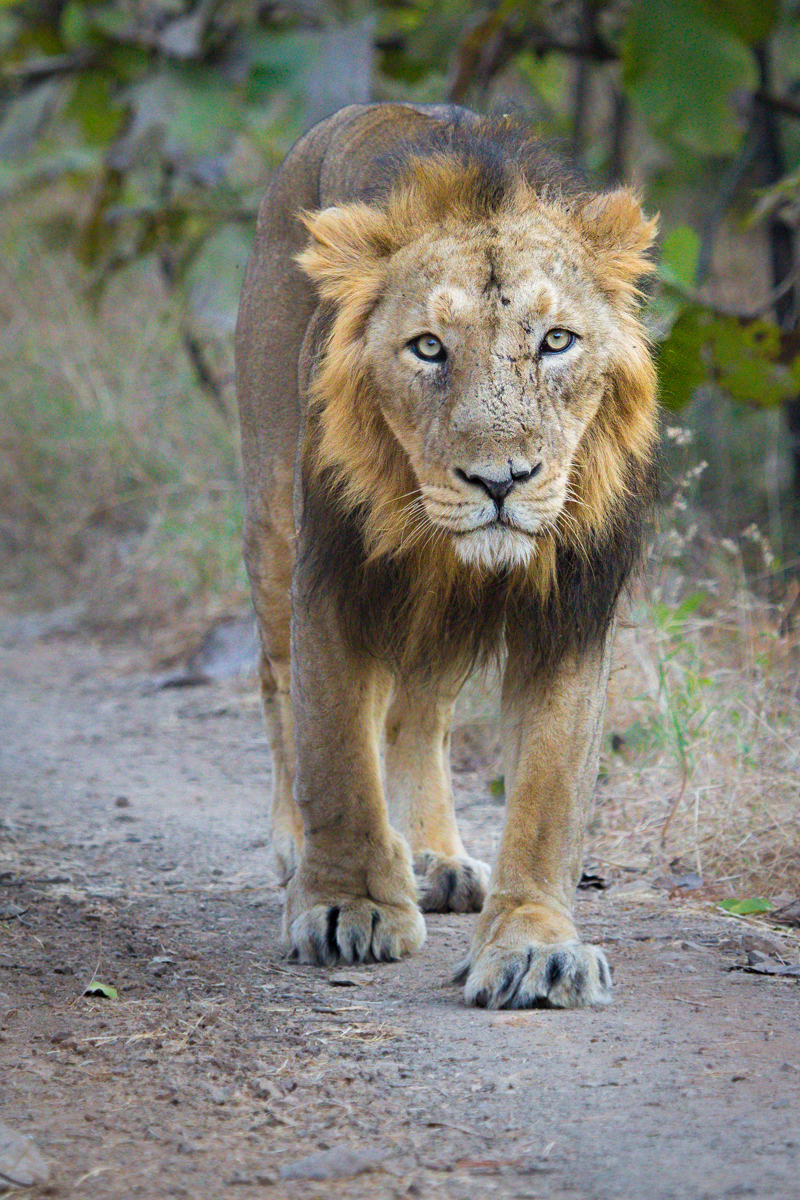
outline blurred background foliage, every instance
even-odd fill
[[[739,538],[750,575],[763,574],[767,544],[770,581],[786,582],[800,544],[800,353],[796,232],[800,198],[800,25],[796,0],[510,0],[483,6],[460,0],[116,0],[0,0],[0,331],[5,397],[0,427],[3,583],[8,596],[35,583],[46,603],[58,603],[92,580],[95,611],[111,621],[146,609],[160,615],[188,603],[230,605],[246,595],[235,532],[239,505],[231,336],[259,198],[281,158],[304,128],[343,104],[374,100],[453,101],[481,111],[523,113],[601,188],[631,182],[661,216],[660,275],[648,298],[648,323],[658,348],[667,428],[667,499],[690,488],[691,520],[711,534]],[[739,535],[754,522],[765,531],[761,542]]]

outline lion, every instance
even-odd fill
[[[589,193],[550,158],[523,122],[483,119],[461,108],[390,104],[348,107],[314,127],[291,151],[264,198],[243,290],[236,342],[246,500],[244,546],[262,647],[261,682],[274,764],[271,822],[275,864],[286,889],[283,935],[293,958],[320,965],[393,960],[420,950],[426,937],[422,911],[479,912],[467,958],[458,972],[467,1003],[493,1008],[582,1007],[610,1000],[611,973],[601,948],[580,942],[572,912],[587,811],[596,779],[613,624],[621,593],[638,561],[653,494],[657,420],[654,366],[638,310],[655,228],[629,190]],[[454,701],[470,671],[502,661],[501,715],[507,816],[494,869],[466,854],[455,817],[448,757]]]

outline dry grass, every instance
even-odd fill
[[[5,210],[0,235],[0,368],[5,387],[0,419],[0,577],[5,593],[23,592],[42,607],[88,593],[95,621],[111,623],[148,616],[158,619],[187,605],[215,603],[220,596],[241,599],[244,593],[238,530],[241,520],[235,421],[216,410],[197,386],[185,356],[175,307],[164,293],[154,264],[143,264],[118,279],[95,314],[84,298],[86,280],[71,256],[45,247],[27,214]]]
[[[797,819],[800,794],[800,639],[788,627],[782,605],[760,600],[746,587],[737,546],[704,538],[704,548],[717,574],[701,580],[682,575],[675,560],[662,563],[657,584],[644,585],[630,625],[619,633],[617,653],[619,669],[614,673],[609,695],[608,736],[593,824],[593,851],[606,862],[655,872],[680,858],[680,871],[695,870],[716,894],[733,897],[796,895],[800,876],[800,832]]]

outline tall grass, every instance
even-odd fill
[[[757,530],[747,529],[739,539],[718,539],[695,522],[679,488],[677,506],[666,516],[664,536],[654,546],[649,570],[638,591],[630,619],[619,632],[609,697],[606,747],[593,823],[594,851],[613,865],[669,871],[669,864],[679,859],[678,874],[691,869],[717,892],[735,896],[796,894],[800,885],[800,639],[788,616],[788,603],[770,549]],[[744,570],[743,557],[755,544],[761,556],[761,582],[773,581],[757,595]]]
[[[231,388],[227,415],[211,404],[196,382],[183,347],[178,315],[153,264],[139,265],[118,278],[95,312],[84,297],[87,281],[72,257],[46,246],[25,214],[6,210],[0,240],[0,369],[3,393],[0,415],[0,580],[8,604],[20,599],[46,606],[89,591],[95,621],[153,619],[189,607],[239,601],[245,594],[239,535],[241,516],[236,432]]]

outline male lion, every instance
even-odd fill
[[[656,420],[654,371],[637,310],[636,282],[646,271],[654,229],[629,191],[588,195],[552,163],[524,125],[483,120],[463,109],[389,105],[348,107],[312,129],[292,150],[263,200],[236,333],[247,506],[245,552],[263,649],[261,678],[274,762],[272,833],[277,868],[287,887],[284,932],[289,950],[302,961],[325,964],[395,959],[418,950],[425,939],[424,911],[481,911],[463,972],[467,1002],[490,1007],[582,1006],[610,999],[610,974],[602,951],[580,943],[571,913],[588,802],[595,782],[614,608],[640,551],[643,518],[651,498]],[[448,762],[449,733],[455,697],[466,673],[501,653],[506,662],[502,691],[507,819],[494,872],[466,855],[455,820]]]

